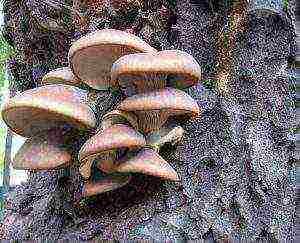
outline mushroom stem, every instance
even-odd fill
[[[136,130],[138,130],[138,126],[137,117],[131,112],[122,111],[118,110],[114,110],[104,115],[101,126],[100,130],[104,131],[106,129],[116,124],[120,124],[127,125],[135,129]]]
[[[148,135],[147,140],[147,147],[150,147],[156,151],[159,152],[160,147],[167,143],[174,145],[178,144],[179,142],[182,138],[184,133],[184,129],[180,126],[177,126],[173,128],[168,128],[164,127],[162,128],[157,132],[152,133]]]
[[[138,113],[139,121],[139,129],[145,133],[146,134],[152,133],[153,132],[158,131],[167,120],[169,116],[169,112],[162,110],[154,110],[152,111],[136,111],[137,115]]]

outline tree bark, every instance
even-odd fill
[[[97,239],[124,240],[136,240],[147,239],[159,242],[169,240],[193,240],[230,241],[241,240],[258,241],[265,240],[292,241],[295,236],[294,222],[296,214],[295,197],[296,193],[295,164],[294,156],[295,146],[292,129],[296,127],[295,111],[291,105],[294,101],[288,87],[290,78],[288,74],[287,62],[294,39],[294,29],[287,27],[277,15],[261,19],[246,13],[243,32],[235,33],[235,42],[230,42],[230,76],[226,86],[229,93],[225,96],[207,85],[216,83],[220,66],[224,60],[219,58],[219,37],[224,25],[228,6],[220,4],[213,9],[211,4],[198,1],[181,0],[172,10],[175,14],[176,20],[165,31],[166,35],[143,35],[143,30],[137,34],[153,45],[159,41],[161,49],[174,48],[188,52],[194,56],[203,69],[202,83],[186,90],[198,103],[202,110],[201,116],[194,120],[173,120],[168,122],[179,124],[186,130],[183,140],[176,148],[166,146],[159,152],[172,166],[180,176],[182,182],[176,183],[142,175],[135,175],[131,183],[117,190],[83,200],[78,204],[74,204],[74,195],[82,183],[76,164],[69,169],[30,173],[29,180],[16,188],[7,197],[5,203],[5,217],[0,234],[2,239],[52,239],[86,240]],[[101,93],[98,98],[107,105],[98,109],[99,121],[105,112],[112,110],[122,97],[107,93]],[[65,60],[70,44],[65,43],[60,54]],[[293,18],[294,1],[289,1],[288,17]],[[75,152],[83,141],[73,146]],[[65,36],[71,36],[76,34],[70,30]],[[45,54],[43,61],[46,64],[49,57]],[[7,10],[8,19],[14,19]],[[18,32],[11,39],[17,38]]]

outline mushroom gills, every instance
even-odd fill
[[[129,97],[136,94],[145,93],[165,88],[167,83],[167,76],[166,74],[162,74],[152,73],[154,74],[133,75],[127,74],[121,75],[118,79],[118,81],[121,87],[121,89],[126,96]]]
[[[148,111],[137,111],[135,112],[137,115],[139,119],[139,129],[142,131],[147,134],[156,131],[158,131],[167,120],[168,119],[170,115],[168,111],[162,110],[150,110]]]
[[[104,115],[101,126],[101,130],[104,130],[116,124],[121,124],[126,125],[133,128],[133,129],[138,130],[138,123],[137,118],[134,114],[133,112],[129,112],[117,110],[114,110]]]
[[[117,159],[121,157],[126,153],[127,149],[125,148],[119,148],[121,149],[112,150],[101,153],[98,157],[95,158],[96,163],[98,168],[102,171],[108,173],[113,172],[115,168],[115,163],[114,163]]]

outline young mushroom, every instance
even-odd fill
[[[146,145],[146,141],[143,135],[136,131],[132,128],[126,125],[120,124],[116,124],[103,130],[102,130],[92,137],[84,144],[80,150],[79,155],[79,160],[82,164],[82,167],[80,169],[82,176],[87,179],[91,176],[91,168],[94,160],[96,159],[98,168],[107,173],[114,171],[115,164],[114,163],[117,158],[127,149],[133,149],[137,148],[142,147]]]
[[[195,59],[187,53],[177,50],[167,50],[154,53],[141,53],[125,55],[117,60],[113,65],[111,71],[111,79],[118,84],[127,96],[130,96],[141,93],[149,92],[164,88],[167,86],[181,89],[195,85],[201,77],[201,68]]]
[[[196,101],[191,97],[183,91],[172,88],[166,88],[164,89],[147,93],[138,94],[127,98],[118,105],[117,109],[127,111],[133,112],[138,118],[140,132],[141,131],[146,134],[161,130],[159,129],[164,125],[168,118],[172,116],[183,115],[187,115],[191,117],[191,118],[196,117],[200,114],[200,109]]]
[[[10,99],[3,107],[2,114],[3,119],[12,131],[24,137],[31,137],[45,131],[55,128],[69,126],[84,130],[88,130],[94,128],[96,125],[96,118],[91,108],[87,104],[87,93],[80,89],[67,85],[57,84],[59,85],[48,85],[28,90],[17,95]]]
[[[184,129],[180,126],[173,127],[162,126],[158,132],[154,132],[150,134],[146,137],[147,143],[147,147],[149,147],[159,152],[160,148],[167,143],[168,143],[174,146],[180,142],[182,138],[184,133]]]
[[[158,52],[154,48],[138,37],[123,31],[111,29],[102,29],[104,30],[99,30],[82,37],[73,43],[69,51],[69,62],[75,76],[82,80],[94,89],[101,90],[105,90],[114,85],[110,72],[112,64],[123,55],[142,52],[153,53]]]
[[[131,179],[131,175],[119,175],[113,174],[115,175],[106,175],[102,178],[98,180],[85,182],[83,186],[82,190],[78,198],[82,198],[91,196],[103,193],[110,191],[115,190],[129,183]]]
[[[42,85],[55,84],[63,84],[75,86],[80,87],[82,83],[81,82],[78,78],[75,77],[72,71],[69,67],[63,67],[51,71],[44,76],[41,83]]]

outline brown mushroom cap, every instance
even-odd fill
[[[85,36],[74,42],[69,51],[69,62],[75,75],[93,88],[100,90],[105,90],[112,85],[110,72],[112,64],[119,58],[124,55],[133,53],[146,52],[152,53],[157,51],[144,41],[136,36],[123,31],[111,29],[105,29],[93,32]]]
[[[82,90],[72,86],[58,84],[60,85],[49,85],[43,86],[23,92],[10,99],[4,106],[2,113],[3,119],[13,132],[25,137],[31,137],[43,131],[66,125],[81,129],[90,129],[96,126],[96,122],[95,115],[86,103],[87,93]]]
[[[63,67],[51,71],[45,75],[42,79],[42,85],[53,84],[65,84],[74,86],[78,86],[77,87],[81,85],[81,81],[80,80],[76,78],[72,71],[69,67]]]
[[[58,130],[45,131],[38,135],[28,139],[25,142],[18,151],[13,160],[13,167],[16,169],[41,170],[47,170],[56,169],[68,166],[72,161],[71,155],[69,150],[64,143],[64,135],[63,131],[58,129]]]
[[[129,126],[121,124],[116,124],[104,130],[99,132],[88,140],[82,147],[79,153],[79,161],[82,161],[84,163],[89,163],[89,161],[93,161],[97,157],[100,163],[99,165],[102,170],[106,172],[110,172],[113,168],[113,163],[117,156],[117,151],[121,149],[127,148],[131,149],[144,146],[147,143],[143,135],[137,132]]]
[[[113,65],[111,71],[111,80],[116,81],[121,87],[126,88],[129,86],[136,86],[137,90],[132,92],[135,94],[141,92],[150,91],[167,86],[178,88],[186,88],[197,84],[201,77],[201,68],[197,62],[190,54],[177,50],[168,50],[155,53],[141,53],[125,55],[117,60]],[[164,81],[165,85],[156,83]],[[168,77],[168,84],[166,82]]]
[[[200,113],[200,109],[196,101],[186,93],[180,90],[172,88],[166,88],[164,89],[147,93],[138,94],[127,98],[118,105],[117,109],[127,111],[132,111],[138,116],[139,120],[139,128],[146,133],[156,130],[159,130],[169,117],[173,116],[186,114],[192,117],[197,117]]]
[[[88,182],[84,185],[83,192],[83,197],[86,197],[103,193],[117,189],[127,184],[128,184],[131,179],[131,175],[108,175],[105,178],[95,182]]]
[[[137,155],[130,159],[125,161],[120,161],[115,169],[116,172],[125,173],[133,172],[134,173],[142,173],[175,181],[179,181],[179,177],[177,173],[158,153],[153,150],[148,148],[143,148]]]

